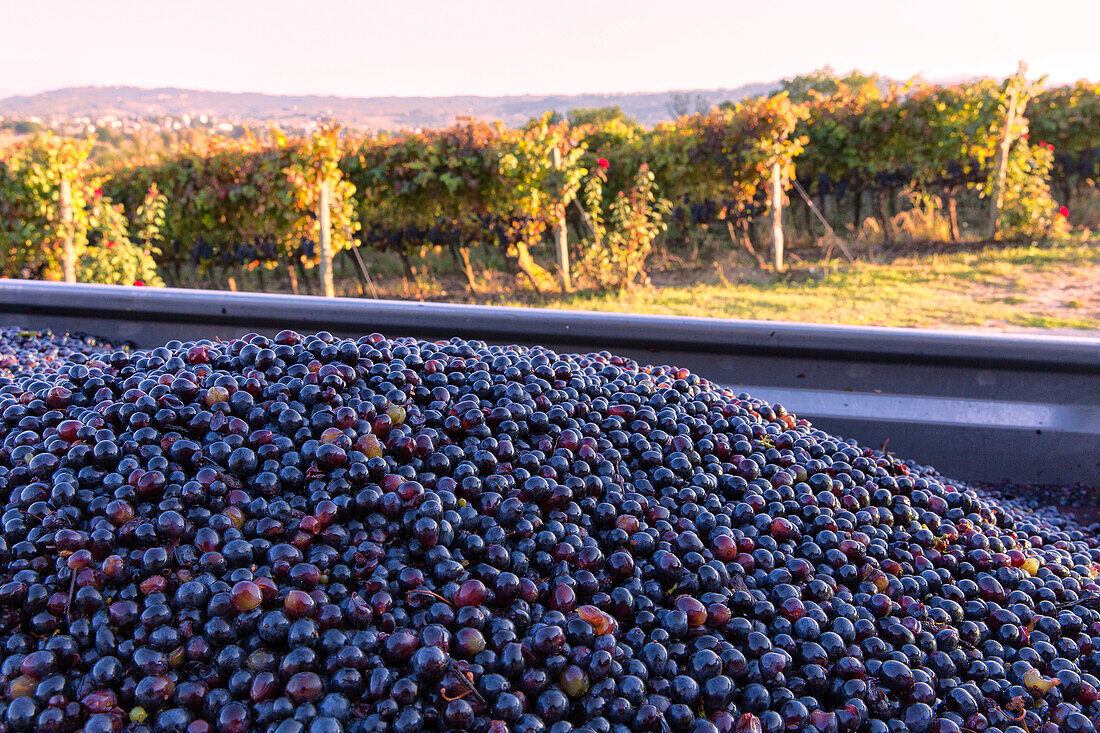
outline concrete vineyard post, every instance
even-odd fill
[[[63,261],[64,281],[70,283],[76,283],[75,264],[75,257],[72,204],[71,197],[71,183],[68,178],[62,175],[59,187],[59,198],[60,220],[62,228]]]
[[[566,222],[563,205],[561,213],[554,225],[554,237],[557,263],[562,281],[563,291],[567,292],[572,290],[571,283]],[[555,147],[553,153],[553,165],[556,170],[560,170],[562,165],[561,152]]]
[[[782,226],[782,203],[783,195],[780,165],[777,163],[773,165],[770,186],[770,203],[772,219],[772,230],[774,265],[776,271],[781,273],[784,269],[784,236]]]
[[[318,208],[320,272],[324,296],[330,298],[335,297],[332,268],[332,255],[330,221],[330,193],[328,181],[320,180],[319,185],[319,199]]]

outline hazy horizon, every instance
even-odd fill
[[[82,6],[58,0],[28,3],[0,0],[7,33],[0,55],[0,96],[24,95],[76,86],[172,87],[226,92],[353,97],[483,96],[627,93],[726,88],[773,80],[830,65],[843,72],[854,68],[902,79],[920,74],[930,79],[1009,75],[1023,59],[1033,77],[1048,75],[1052,84],[1100,78],[1100,55],[1092,51],[1091,30],[1100,24],[1100,2],[1063,2],[1054,10],[1035,12],[1033,3],[985,0],[925,2],[916,13],[910,6],[861,0],[823,5],[809,0],[793,0],[780,13],[756,3],[697,1],[671,5],[649,1],[586,3],[569,0],[550,6],[488,0],[472,5],[419,0],[400,5],[344,0],[319,0],[310,9],[283,0],[222,2],[194,0],[185,7],[112,0]],[[1058,33],[1030,32],[1027,24],[1048,25],[1057,22]]]
[[[6,92],[0,88],[0,99],[15,97],[28,97],[71,89],[97,89],[128,88],[152,91],[169,89],[219,94],[232,94],[298,97],[311,97],[344,99],[385,98],[403,99],[469,97],[491,99],[502,97],[532,96],[537,98],[550,97],[648,95],[682,92],[703,92],[721,89],[732,89],[757,84],[763,85],[778,81],[778,77],[770,80],[754,80],[741,84],[706,87],[633,90],[629,91],[601,89],[595,90],[580,90],[573,92],[535,92],[492,94],[462,93],[446,94],[377,94],[351,95],[308,92],[274,92],[191,87],[180,87],[171,85],[146,86],[127,84],[84,84],[44,89],[34,92]]]

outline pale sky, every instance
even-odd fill
[[[173,86],[230,91],[355,96],[618,92],[725,87],[780,78],[830,64],[840,70],[855,68],[905,78],[920,73],[931,79],[1013,73],[1018,60],[1026,60],[1033,75],[1048,74],[1055,82],[1100,78],[1100,1],[1018,2],[1011,0],[788,0],[784,2],[676,0],[607,0],[532,2],[525,0],[359,0],[175,0],[0,0],[0,96],[82,85]]]

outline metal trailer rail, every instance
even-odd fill
[[[782,405],[826,430],[935,466],[952,477],[968,480],[1100,484],[1100,339],[1004,335],[924,330],[835,326],[350,299],[48,283],[0,279],[0,325],[85,332],[150,348],[170,340],[239,336],[249,332],[273,333],[284,328],[356,336],[375,331],[433,339],[456,336],[498,343],[540,344],[565,352],[608,350],[643,362],[684,366],[710,379]]]

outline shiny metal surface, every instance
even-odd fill
[[[747,321],[350,299],[334,299],[242,293],[65,284],[0,280],[0,325],[83,331],[149,348],[174,338],[227,337],[292,328],[303,331],[324,329],[341,336],[377,332],[433,339],[457,336],[497,343],[541,344],[562,351],[610,350],[648,363],[676,364],[719,382],[782,404],[826,429],[925,463],[957,478],[994,481],[1079,482],[1100,487],[1100,340],[1095,339]]]

